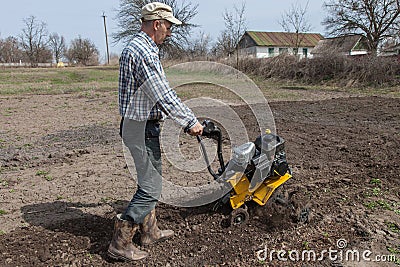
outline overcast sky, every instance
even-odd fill
[[[119,0],[6,0],[1,0],[0,23],[0,37],[5,38],[9,36],[18,36],[24,27],[23,19],[33,15],[40,21],[45,22],[50,33],[55,32],[65,37],[68,43],[73,39],[79,36],[92,40],[100,51],[102,58],[105,58],[106,47],[102,15],[103,10],[107,16],[107,25],[109,36],[117,30],[116,21],[116,10],[119,4]],[[306,0],[246,0],[246,20],[248,24],[248,30],[269,31],[283,31],[278,22],[284,12],[289,10],[291,6],[297,2],[305,7]],[[239,7],[243,1],[237,0],[194,0],[189,2],[198,5],[198,14],[192,22],[202,27],[193,32],[193,37],[197,37],[200,30],[211,36],[215,40],[224,27],[222,15],[225,9],[231,10],[234,3]],[[325,15],[322,6],[323,0],[309,0],[308,20],[312,26],[312,32],[324,34],[324,29],[321,23]],[[110,51],[119,54],[122,49],[122,44],[113,45],[110,37]]]

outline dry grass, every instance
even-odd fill
[[[166,63],[166,73],[172,87],[174,87],[180,97],[185,100],[202,97],[207,97],[221,100],[230,103],[242,103],[244,99],[263,96],[269,101],[296,100],[315,100],[336,97],[355,95],[380,95],[392,97],[400,97],[400,86],[377,87],[367,86],[356,86],[356,82],[349,86],[339,86],[333,83],[323,82],[318,84],[312,83],[305,83],[295,79],[266,78],[253,72],[249,74],[250,78],[221,64],[212,70],[204,69],[200,71],[177,68],[173,64]],[[77,92],[92,93],[103,91],[113,91],[117,94],[118,84],[118,66],[111,67],[74,67],[59,69],[32,69],[28,68],[0,69],[0,95],[39,94],[60,94]],[[255,93],[259,90],[260,94]]]

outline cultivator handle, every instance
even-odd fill
[[[212,139],[216,140],[217,142],[217,150],[218,160],[220,165],[220,169],[217,175],[211,168],[207,152],[203,142],[201,136],[196,136],[197,139],[200,145],[203,156],[205,161],[207,165],[207,168],[209,172],[214,178],[215,180],[219,179],[221,174],[224,173],[225,169],[225,165],[222,153],[222,136],[221,131],[212,121],[206,120],[202,123],[203,127],[203,132],[202,136]]]

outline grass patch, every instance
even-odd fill
[[[4,215],[8,213],[7,212],[3,210],[0,210],[0,215]]]
[[[252,75],[248,77],[229,73],[229,68],[217,64],[214,69],[207,69],[198,67],[192,70],[185,68],[186,64],[182,67],[175,67],[165,68],[167,77],[172,87],[187,87],[187,89],[180,88],[179,95],[186,99],[202,96],[214,98],[223,98],[227,101],[241,99],[226,88],[235,88],[244,99],[251,97],[254,92],[254,84],[260,88],[262,94],[269,100],[301,100],[304,96],[304,92],[344,92],[365,95],[383,95],[395,97],[400,97],[400,90],[396,88],[351,88],[313,84],[303,84],[299,82],[273,79],[266,79],[261,76]],[[69,67],[60,69],[52,68],[20,68],[0,69],[0,95],[37,94],[55,94],[104,91],[117,92],[119,71],[118,66],[97,66],[95,67]],[[226,90],[221,93],[221,89],[216,89],[218,84]],[[205,84],[209,84],[208,88],[203,88]],[[9,112],[4,116],[12,116]],[[250,90],[242,91],[243,87]],[[209,88],[213,85],[214,89]]]
[[[0,69],[0,95],[11,95],[27,93],[40,94],[54,94],[94,90],[115,90],[118,85],[118,67],[96,67],[85,68],[83,67],[75,67],[73,68],[55,69],[51,68],[29,69],[31,68]]]

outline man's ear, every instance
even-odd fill
[[[153,29],[156,30],[159,28],[160,28],[161,24],[160,20],[154,20],[153,25]]]

